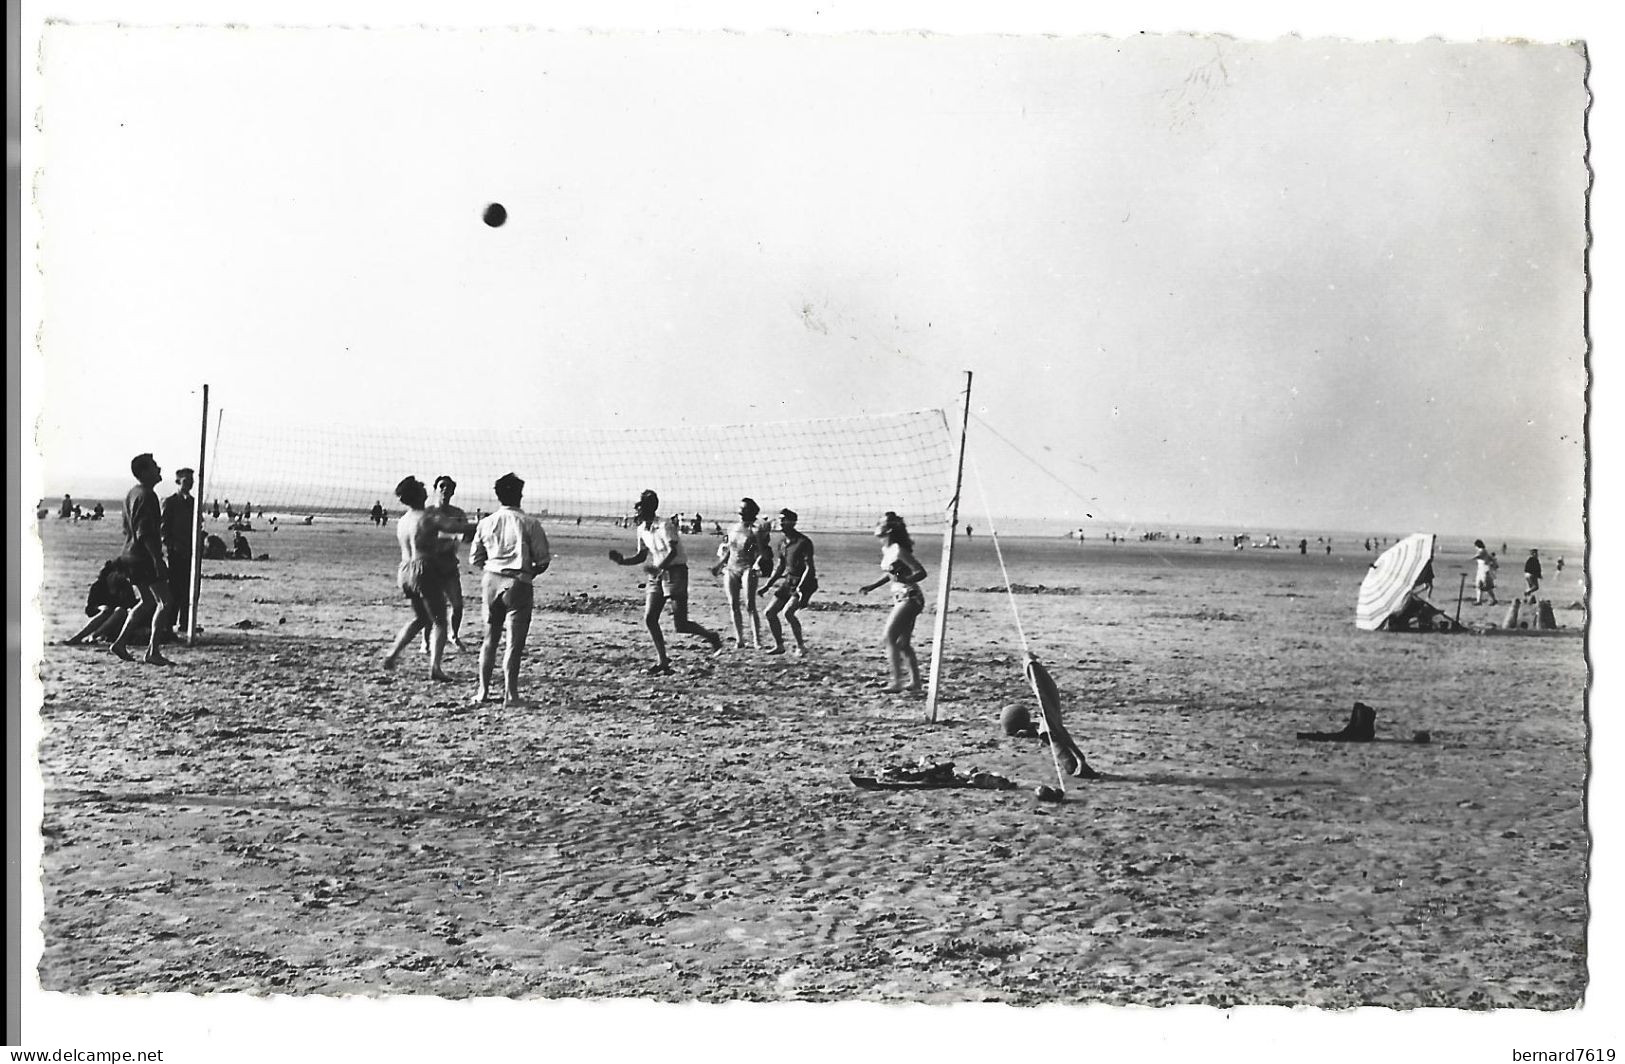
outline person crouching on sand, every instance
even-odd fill
[[[860,588],[861,593],[867,593],[889,582],[892,586],[894,605],[885,627],[883,638],[890,666],[890,681],[883,689],[888,693],[919,692],[921,684],[919,664],[911,642],[915,624],[924,607],[924,595],[918,585],[926,576],[926,570],[912,553],[913,542],[904,522],[896,513],[888,512],[875,532],[875,536],[882,539],[881,578]],[[909,683],[904,683],[904,665],[908,669]]]
[[[398,521],[396,533],[400,549],[399,586],[413,608],[413,617],[401,630],[383,661],[385,670],[393,669],[403,650],[427,627],[432,633],[430,648],[430,676],[432,680],[447,681],[451,679],[441,668],[447,637],[448,598],[443,564],[437,556],[441,530],[437,520],[426,512],[427,490],[421,481],[409,475],[396,486],[396,495],[407,508]]]
[[[657,662],[645,671],[653,676],[672,672],[659,620],[661,611],[668,597],[672,603],[675,631],[701,636],[714,651],[721,649],[721,636],[688,618],[688,569],[686,555],[676,521],[672,519],[660,520],[657,515],[659,497],[653,490],[644,490],[635,506],[635,525],[639,549],[635,555],[626,558],[618,549],[608,551],[608,558],[619,566],[642,565],[648,577],[644,621],[657,653]]]
[[[777,567],[763,586],[764,592],[782,578],[783,582],[774,594],[774,601],[767,611],[767,619],[776,646],[767,653],[777,655],[785,654],[785,644],[779,619],[781,614],[790,627],[798,655],[807,653],[802,630],[797,614],[818,588],[812,541],[797,529],[798,516],[793,510],[785,509],[780,511],[780,526],[785,538],[779,554]]]

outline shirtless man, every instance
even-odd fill
[[[395,489],[396,495],[407,508],[398,521],[396,535],[400,548],[399,585],[413,608],[413,617],[401,630],[382,664],[386,670],[393,669],[403,650],[425,629],[430,629],[430,678],[437,681],[450,681],[442,668],[447,632],[447,601],[443,562],[438,559],[440,528],[437,520],[426,511],[427,491],[421,481],[409,476],[403,479]]]
[[[110,646],[111,653],[127,661],[135,660],[126,645],[133,630],[144,622],[150,626],[149,642],[144,661],[149,664],[168,665],[172,663],[158,652],[158,643],[170,617],[171,599],[169,575],[163,556],[159,500],[152,487],[162,480],[162,471],[150,453],[144,453],[131,460],[131,470],[139,482],[127,493],[123,513],[125,545],[122,557],[127,575],[139,600]]]
[[[767,618],[775,645],[767,654],[783,655],[786,651],[780,620],[781,613],[790,627],[794,640],[796,653],[805,655],[806,647],[797,613],[805,605],[818,587],[812,541],[797,529],[798,516],[793,510],[783,509],[780,515],[780,526],[785,537],[775,570],[763,586],[764,593],[782,578],[783,582],[774,593],[774,601],[767,611]]]
[[[457,488],[456,482],[448,475],[441,475],[434,480],[436,503],[426,511],[440,523],[439,557],[445,567],[446,586],[449,605],[449,641],[460,650],[466,649],[460,638],[460,628],[464,612],[464,596],[460,579],[461,561],[458,552],[461,543],[471,540],[475,527],[469,522],[465,511],[451,502]]]
[[[721,649],[722,641],[718,634],[689,619],[687,612],[688,565],[677,522],[673,519],[660,520],[657,516],[659,498],[653,490],[645,490],[635,505],[635,522],[639,547],[635,555],[626,558],[618,549],[607,552],[611,561],[623,566],[642,565],[648,575],[644,622],[657,652],[657,663],[646,670],[649,675],[667,674],[672,671],[658,620],[665,602],[669,597],[673,607],[674,628],[678,631],[703,637],[714,651]]]

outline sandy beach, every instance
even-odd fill
[[[873,538],[813,531],[823,590],[805,615],[806,659],[732,650],[713,660],[697,639],[672,637],[675,675],[650,679],[637,572],[604,559],[630,532],[551,525],[555,566],[541,581],[524,678],[534,709],[470,706],[476,654],[449,654],[455,684],[430,684],[415,653],[391,674],[378,661],[408,612],[395,586],[392,531],[335,519],[251,535],[269,561],[207,563],[199,645],[172,648],[172,670],[123,663],[101,648],[60,645],[81,624],[85,587],[121,543],[117,523],[43,521],[44,953],[38,972],[45,990],[115,994],[161,992],[957,1002],[1572,1008],[1587,990],[1585,617],[1578,559],[1546,586],[1561,629],[1551,633],[1377,634],[1354,629],[1354,600],[1371,553],[1231,550],[1227,542],[1083,542],[1029,536],[1002,542],[1016,595],[1006,595],[991,539],[962,540],[956,560],[939,721],[926,720],[924,701],[876,693],[886,598],[856,593],[876,572]],[[1045,747],[1000,731],[1003,707],[1030,702],[1011,600],[1033,650],[1050,668],[1063,695],[1067,725],[1103,779],[1069,781],[1065,803],[1037,802],[1033,787],[1057,782]],[[1008,776],[1015,790],[860,791],[848,775],[921,759]],[[1296,732],[1342,728],[1356,699],[1377,709],[1375,743],[1301,742]],[[691,614],[725,630],[723,593],[696,565]],[[1450,541],[1438,560],[1438,603],[1451,611],[1468,552]],[[1504,613],[1468,599],[1461,620],[1483,630]],[[470,648],[478,639],[477,577],[465,572]],[[921,537],[934,593],[940,542]],[[915,636],[924,660],[932,642],[929,610]],[[715,542],[693,537],[696,560]]]

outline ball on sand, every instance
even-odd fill
[[[1061,802],[1065,800],[1065,793],[1058,788],[1047,785],[1039,785],[1035,790],[1035,795],[1040,801],[1055,802]]]
[[[1003,708],[1001,715],[1001,724],[1004,735],[1013,736],[1022,732],[1031,726],[1031,717],[1028,708],[1021,704],[1011,704]]]
[[[507,211],[501,203],[491,203],[485,209],[483,216],[484,223],[491,227],[499,227],[504,224],[507,219]]]

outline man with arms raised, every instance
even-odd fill
[[[144,453],[131,460],[131,471],[139,482],[127,493],[123,513],[125,544],[121,560],[139,601],[110,647],[111,652],[125,660],[134,660],[126,644],[134,629],[144,622],[150,626],[149,644],[144,659],[147,664],[164,665],[172,664],[158,652],[159,639],[169,619],[171,604],[169,573],[163,558],[160,504],[153,487],[163,479],[161,469],[150,453]]]
[[[398,572],[399,584],[415,615],[401,630],[383,662],[384,669],[393,669],[402,651],[424,629],[430,630],[430,678],[437,681],[451,680],[441,669],[447,633],[447,597],[443,563],[438,556],[440,527],[435,518],[426,512],[427,491],[421,481],[409,476],[396,485],[396,495],[407,508],[396,526],[401,559]]]
[[[480,521],[475,531],[470,563],[483,568],[482,587],[486,635],[480,651],[480,673],[475,702],[488,702],[498,643],[506,626],[507,639],[503,672],[505,707],[519,707],[527,704],[520,698],[519,671],[534,607],[534,578],[550,566],[549,542],[538,519],[521,511],[524,480],[509,472],[495,482],[495,493],[502,507]]]
[[[472,538],[474,527],[468,520],[466,512],[451,502],[458,485],[449,475],[440,475],[434,481],[435,505],[428,508],[428,512],[435,517],[441,527],[440,551],[446,573],[449,608],[449,641],[461,650],[465,649],[460,637],[460,628],[464,612],[464,596],[460,578],[460,558],[458,553],[460,544]]]

